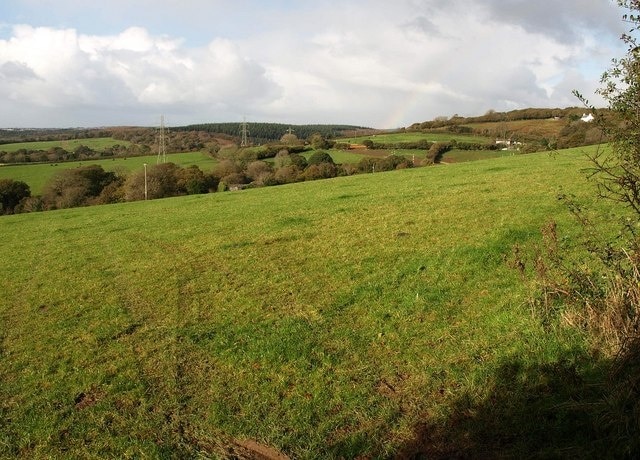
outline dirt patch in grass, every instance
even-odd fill
[[[252,440],[235,440],[233,448],[233,458],[252,460],[288,460],[291,458],[276,449],[259,443]]]
[[[85,392],[80,392],[74,399],[74,407],[78,410],[82,410],[86,408],[94,405],[102,398],[103,394],[102,390],[92,387]]]

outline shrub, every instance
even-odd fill
[[[443,155],[451,149],[451,144],[442,142],[435,142],[431,147],[427,153],[426,158],[427,162],[434,164],[435,163],[439,163],[441,160]]]
[[[198,194],[207,193],[211,186],[210,181],[200,169],[195,165],[177,171],[177,186],[179,194]]]
[[[280,184],[292,183],[297,181],[300,174],[301,174],[302,170],[295,165],[293,164],[279,168],[275,171],[274,178],[275,181]]]
[[[302,179],[306,181],[309,180],[314,180],[330,178],[336,177],[337,173],[337,169],[335,164],[323,162],[324,163],[313,164],[307,167],[302,174]]]
[[[297,167],[298,168],[302,170],[306,168],[308,164],[306,159],[303,156],[296,153],[290,153],[289,158],[290,156],[291,163]]]
[[[0,179],[0,214],[13,214],[22,200],[31,196],[30,188],[27,184],[21,181],[16,181],[12,179]]]
[[[147,199],[154,199],[173,196],[186,193],[187,192],[181,192],[178,183],[180,168],[173,163],[165,163],[163,164],[152,165],[147,167]],[[145,174],[144,170],[139,170],[128,177],[124,185],[124,196],[127,201],[135,201],[144,199],[145,183]]]
[[[323,163],[335,164],[333,158],[327,152],[323,151],[316,151],[311,155],[307,161],[308,165],[317,165]]]
[[[114,172],[108,172],[98,165],[89,165],[71,169],[67,169],[62,171],[57,174],[45,185],[42,196],[44,204],[47,209],[57,209],[89,205],[91,201],[100,195],[105,187],[119,179]]]

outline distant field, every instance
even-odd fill
[[[516,151],[488,150],[465,150],[453,149],[443,154],[442,162],[448,163],[451,162],[462,162],[473,161],[519,155],[520,153]]]
[[[0,178],[8,178],[25,182],[30,186],[32,194],[39,194],[46,183],[57,171],[86,165],[97,164],[109,171],[130,171],[143,168],[144,163],[153,164],[157,163],[157,155],[148,156],[94,160],[37,164],[21,164],[0,166]],[[217,162],[213,157],[201,152],[190,152],[169,154],[166,159],[183,167],[196,165],[204,171],[210,171]]]
[[[498,132],[503,131],[526,135],[533,135],[547,137],[557,137],[562,128],[566,127],[566,121],[551,119],[541,120],[538,119],[534,120],[522,120],[498,122],[470,123],[464,125],[477,129],[484,129]]]
[[[581,455],[585,436],[565,386],[583,383],[586,390],[598,363],[584,360],[589,351],[583,336],[564,326],[542,321],[530,312],[529,287],[510,263],[516,245],[527,254],[540,239],[540,227],[555,216],[561,235],[575,235],[575,224],[557,197],[559,190],[586,200],[594,194],[580,170],[588,165],[578,149],[550,155],[545,153],[340,178],[259,189],[0,217],[0,454],[1,458],[244,458],[247,445],[268,445],[296,459],[339,458],[420,458],[428,447],[436,458],[554,458]]]
[[[330,154],[335,163],[342,164],[357,163],[366,155],[366,151],[363,152],[363,154],[342,150],[328,150],[327,152]],[[314,152],[305,152],[303,156],[308,159]]]
[[[100,151],[115,145],[121,145],[126,146],[132,144],[128,141],[118,140],[111,138],[90,138],[86,139],[79,139],[59,141],[26,142],[6,144],[0,144],[0,151],[9,152],[14,152],[21,149],[34,150],[42,150],[46,151],[54,147],[61,147],[68,151],[72,151],[82,145],[90,148],[96,151]]]
[[[453,140],[461,142],[475,142],[486,143],[492,141],[486,137],[448,133],[432,133],[410,132],[404,133],[381,134],[357,137],[336,139],[339,142],[346,142],[360,144],[365,140],[371,140],[375,142],[384,143],[409,142],[414,142],[426,139],[432,142],[445,142]]]

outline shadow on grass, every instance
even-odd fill
[[[502,364],[497,371],[484,398],[480,401],[468,394],[461,395],[455,402],[448,419],[441,423],[424,422],[415,427],[415,438],[399,451],[398,459],[491,458],[636,458],[640,452],[640,346],[633,352],[628,352],[622,359],[594,361],[583,357],[578,360],[563,360],[550,364],[531,365],[515,360]]]

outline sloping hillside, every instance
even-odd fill
[[[578,151],[556,155],[536,154],[434,168],[412,169],[225,193],[1,217],[0,274],[0,457],[228,457],[244,455],[251,446],[265,446],[294,458],[432,457],[557,456],[570,451],[579,456],[593,453],[589,415],[564,404],[577,392],[586,393],[600,362],[590,360],[582,336],[557,325],[545,324],[529,311],[528,291],[517,270],[510,267],[514,245],[530,251],[549,215],[556,215],[562,232],[573,232],[571,221],[555,198],[559,188],[579,196],[592,194],[578,172],[585,162]]]

